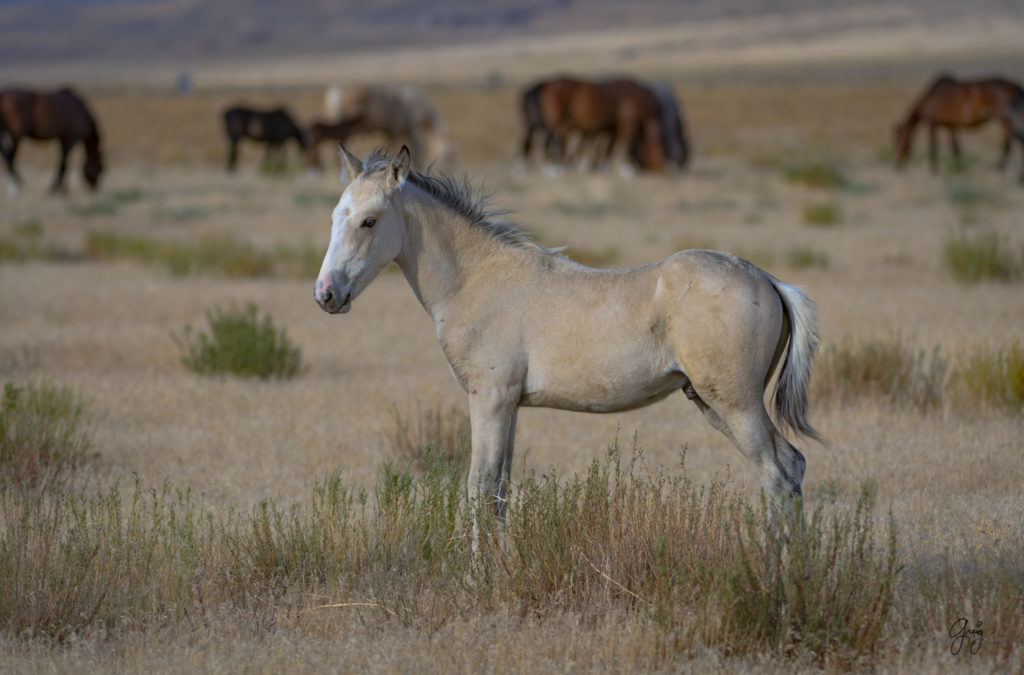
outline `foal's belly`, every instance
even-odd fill
[[[523,406],[552,408],[584,412],[604,413],[628,410],[642,407],[662,399],[685,385],[688,380],[684,374],[676,370],[668,370],[661,372],[651,372],[645,369],[629,372],[601,372],[594,370],[584,373],[577,373],[575,377],[562,373],[555,375],[541,373],[528,376],[520,402]]]

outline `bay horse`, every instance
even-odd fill
[[[471,460],[467,483],[470,496],[487,498],[499,518],[505,514],[518,408],[528,406],[591,412],[618,412],[648,405],[680,390],[695,403],[709,423],[727,437],[760,471],[761,484],[775,496],[800,495],[806,459],[785,437],[766,409],[765,394],[772,399],[776,421],[795,432],[821,440],[806,418],[808,380],[818,340],[813,302],[798,288],[782,282],[754,265],[730,254],[706,250],[683,251],[657,263],[619,269],[592,269],[533,242],[515,226],[495,220],[465,181],[411,171],[409,150],[404,146],[393,159],[377,150],[363,162],[341,147],[342,177],[350,180],[333,211],[330,241],[313,291],[316,302],[329,314],[346,313],[383,268],[394,261],[435,325],[438,340],[456,381],[468,394],[471,425]]]
[[[81,170],[86,183],[91,190],[97,189],[103,168],[99,129],[95,118],[83,98],[70,88],[63,88],[53,92],[43,92],[15,89],[0,91],[0,148],[9,176],[11,193],[20,191],[21,179],[14,164],[20,141],[24,138],[36,140],[58,140],[60,147],[58,166],[51,186],[51,192],[63,191],[68,155],[76,144],[82,143],[86,156]]]
[[[268,164],[272,156],[280,156],[283,151],[284,144],[293,138],[303,153],[307,148],[306,138],[287,110],[282,107],[269,110],[258,110],[243,106],[234,106],[224,111],[223,116],[224,129],[227,137],[229,149],[226,168],[229,172],[236,170],[238,155],[238,143],[244,137],[267,145],[263,164]]]
[[[390,142],[407,141],[411,146],[414,156],[426,166],[436,163],[445,163],[451,159],[452,151],[446,136],[445,124],[438,110],[431,99],[422,89],[407,85],[373,84],[348,84],[343,86],[333,85],[326,90],[324,100],[326,115],[331,119],[363,118],[358,133],[381,133]]]
[[[913,134],[918,124],[924,123],[928,126],[929,160],[933,173],[938,169],[937,133],[939,128],[945,128],[949,135],[952,154],[959,163],[961,156],[957,130],[975,128],[991,120],[999,121],[1003,131],[1003,142],[997,169],[1004,170],[1008,161],[1012,141],[1015,137],[1024,151],[1024,125],[1014,121],[1014,102],[1024,98],[1024,90],[1019,83],[1006,79],[993,77],[975,80],[957,80],[948,75],[941,75],[916,99],[905,117],[895,128],[896,166],[901,169],[905,164],[910,152]],[[1024,162],[1022,162],[1020,180],[1024,183]]]
[[[546,132],[545,148],[547,156],[568,159],[567,144],[571,134],[579,134],[578,152],[588,145],[604,145],[598,152],[598,161],[608,161],[618,152],[627,161],[643,169],[661,171],[666,163],[666,152],[662,135],[661,104],[653,92],[641,83],[630,79],[622,78],[594,82],[571,77],[558,77],[542,82],[527,91],[523,102],[524,110],[529,106],[531,116],[535,116],[534,108],[539,109],[540,123],[526,128],[531,136],[538,127]],[[528,139],[524,137],[523,149],[529,152]]]
[[[307,159],[308,167],[312,170],[319,170],[321,166],[318,150],[319,145],[326,140],[332,140],[343,144],[354,134],[363,130],[363,119],[361,115],[334,122],[323,120],[315,120],[309,127],[306,133],[307,143]]]

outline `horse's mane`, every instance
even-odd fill
[[[474,227],[503,242],[517,247],[546,249],[535,242],[530,235],[520,230],[517,225],[498,219],[507,211],[487,209],[487,195],[474,188],[467,177],[458,178],[448,174],[432,174],[429,168],[426,173],[418,173],[410,170],[407,180],[462,217]],[[364,162],[364,171],[367,175],[385,170],[392,162],[386,150],[380,148],[371,152]]]

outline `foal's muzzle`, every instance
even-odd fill
[[[334,284],[329,285],[318,282],[315,289],[314,295],[315,299],[322,309],[330,314],[345,313],[351,309],[352,295],[351,290],[342,291]]]

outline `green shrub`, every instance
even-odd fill
[[[156,220],[167,221],[173,223],[182,223],[194,221],[205,218],[208,214],[207,209],[201,206],[193,205],[182,205],[184,206],[166,207],[162,207],[154,210],[153,215]]]
[[[973,207],[981,205],[996,205],[1001,201],[998,194],[980,187],[967,178],[957,178],[946,182],[946,197],[952,204],[962,207]]]
[[[786,264],[793,269],[805,269],[817,267],[817,268],[826,269],[830,266],[830,260],[826,253],[803,247],[794,247],[785,252],[785,258]]]
[[[182,242],[164,241],[144,236],[97,231],[89,233],[86,240],[86,254],[91,257],[106,260],[132,260],[148,264],[162,265],[174,276],[210,273],[235,278],[270,276],[276,274],[306,277],[319,266],[319,260],[312,262],[318,254],[309,243],[299,247],[281,245],[273,252],[262,250],[247,242],[232,236],[206,235],[194,242]]]
[[[957,281],[969,284],[988,279],[1006,281],[1018,278],[1021,274],[1021,264],[1013,253],[1008,250],[1007,242],[996,231],[984,231],[972,236],[965,232],[950,236],[945,240],[943,248],[943,263]]]
[[[16,224],[14,227],[10,238],[0,238],[0,260],[10,260],[21,261],[42,259],[47,260],[59,260],[71,257],[68,252],[44,241],[42,224],[37,220],[29,219]]]
[[[0,410],[0,486],[11,485],[22,487],[46,487],[62,480],[72,471],[86,461],[89,455],[90,439],[82,424],[83,403],[70,389],[47,384],[19,386],[9,382],[4,385],[3,398]]]
[[[844,188],[849,184],[849,180],[834,161],[823,159],[810,159],[808,160],[787,162],[782,165],[783,175],[787,181],[817,188]]]
[[[812,384],[817,395],[834,397],[840,400],[861,397],[879,398],[895,405],[904,404],[923,409],[941,406],[948,381],[948,362],[938,347],[930,352],[914,349],[897,336],[889,339],[872,339],[859,342],[845,341],[841,345],[832,344],[825,348],[816,360]]]
[[[808,225],[826,227],[840,224],[843,220],[842,209],[838,204],[832,201],[827,201],[823,202],[812,202],[804,204],[802,211],[804,220]]]
[[[275,327],[269,315],[259,318],[256,305],[249,303],[244,309],[216,310],[208,311],[209,332],[193,333],[191,326],[185,326],[184,337],[172,336],[181,351],[183,363],[188,369],[200,374],[218,374],[229,373],[246,376],[256,376],[264,379],[293,377],[301,366],[301,351],[293,345],[283,328]]]
[[[1013,408],[1020,408],[1024,403],[1024,345],[1015,340],[1005,348],[979,347],[970,352],[956,370],[956,377],[963,394],[970,400],[988,405],[998,405]]]

